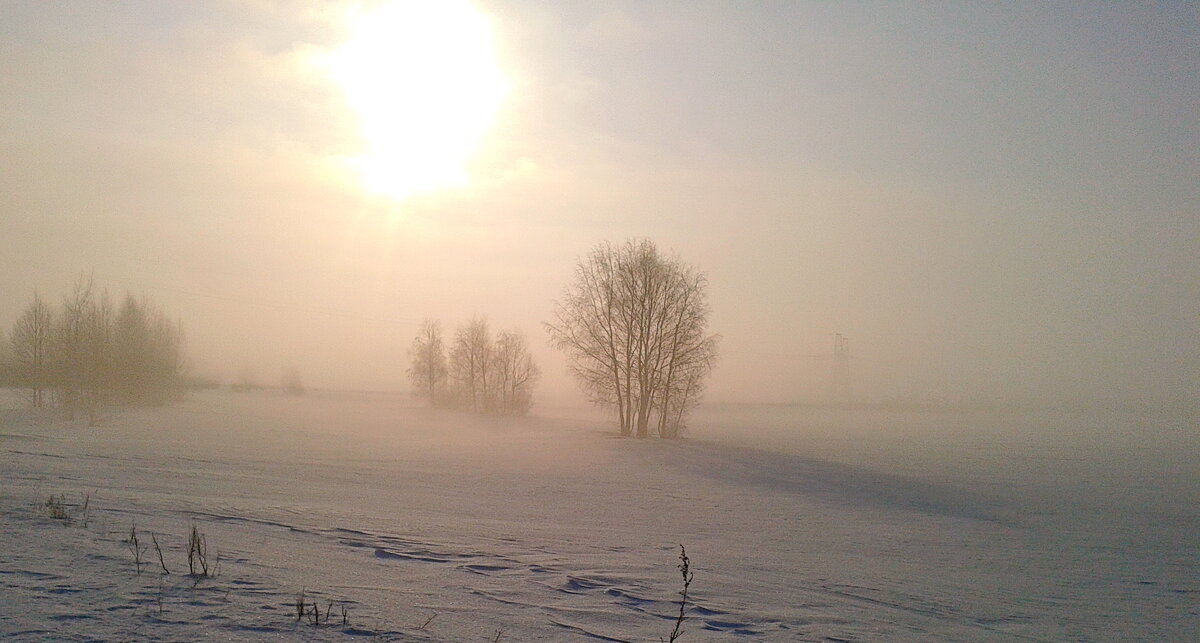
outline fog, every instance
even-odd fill
[[[248,368],[269,385],[292,363],[310,387],[405,391],[408,347],[422,319],[435,317],[451,328],[477,314],[526,334],[544,375],[536,396],[545,403],[582,400],[541,327],[581,257],[600,242],[647,237],[710,277],[711,329],[724,338],[708,401],[822,404],[831,401],[834,334],[848,337],[851,399],[858,403],[1191,408],[1200,382],[1200,273],[1194,260],[1200,251],[1200,80],[1195,6],[830,6],[819,3],[554,5],[482,3],[509,92],[470,163],[468,182],[398,199],[369,192],[344,162],[369,144],[338,81],[312,61],[353,35],[349,5],[228,2],[166,8],[156,3],[87,6],[5,3],[0,43],[0,144],[7,160],[0,181],[0,328],[8,330],[36,290],[53,303],[84,273],[112,292],[150,296],[183,323],[192,372],[230,382]]]
[[[19,640],[451,640],[665,640],[673,623],[691,640],[1186,640],[1200,630],[1200,432],[1200,5],[1063,3],[537,2],[361,0],[74,3],[0,1],[0,388],[0,447],[0,638]],[[192,533],[211,543],[221,573],[191,570]],[[579,268],[599,256],[608,260],[583,298]],[[618,403],[598,409],[583,391]],[[36,295],[50,307],[25,316]]]
[[[666,631],[679,609],[678,543],[683,542],[696,572],[683,627],[689,639],[711,641],[749,634],[760,640],[941,640],[1186,639],[1196,628],[1198,476],[1192,423],[1162,414],[881,409],[711,404],[697,411],[686,440],[621,440],[584,406],[542,405],[539,417],[490,418],[436,408],[400,394],[205,390],[172,405],[108,412],[95,427],[31,409],[15,391],[0,391],[0,467],[7,485],[0,496],[3,596],[13,608],[0,617],[0,632],[18,641],[81,634],[100,640],[123,640],[131,633],[164,640],[230,639],[343,640],[347,634],[391,641],[506,638],[650,640]],[[190,526],[200,529],[223,563],[216,578],[184,574],[182,543]],[[291,613],[299,592],[313,600],[351,607],[349,622],[315,627]],[[132,528],[161,542],[171,574],[159,574],[152,550],[145,570],[136,574],[127,543]],[[65,519],[45,516],[46,495],[63,494]]]

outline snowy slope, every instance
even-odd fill
[[[170,408],[112,412],[95,428],[14,407],[0,412],[0,634],[11,640],[475,640],[534,641],[583,640],[656,641],[670,631],[679,588],[678,543],[686,544],[696,572],[683,640],[1189,640],[1200,627],[1200,543],[1193,472],[1130,492],[1086,491],[1089,480],[1123,479],[1101,471],[1029,468],[1029,451],[985,451],[929,432],[908,455],[900,442],[874,452],[849,447],[845,435],[821,430],[823,418],[788,417],[791,429],[757,425],[736,413],[701,413],[694,439],[672,442],[619,440],[587,417],[493,420],[418,408],[403,398],[364,394],[284,395],[211,392]],[[194,524],[221,560],[218,577],[196,579],[186,576],[186,538]],[[156,533],[172,574],[162,575],[152,547],[140,575],[124,540],[134,524],[144,544]],[[75,506],[90,494],[88,524],[51,518],[39,505],[58,493]],[[294,600],[299,593],[331,612],[332,626],[296,620]],[[858,425],[860,445],[879,427]]]

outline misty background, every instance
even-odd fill
[[[36,289],[53,304],[82,273],[114,291],[149,295],[183,322],[192,372],[231,381],[246,367],[270,385],[293,363],[308,386],[376,390],[406,389],[407,350],[424,317],[456,325],[481,312],[497,326],[524,330],[544,374],[536,399],[581,399],[541,327],[579,258],[598,242],[644,236],[709,274],[713,330],[724,337],[707,399],[716,402],[827,402],[835,332],[849,337],[851,387],[856,401],[1142,405],[1194,408],[1200,384],[1200,117],[1200,8],[1188,3],[1147,5],[1027,4],[989,6],[784,3],[619,3],[599,10],[583,2],[480,6],[490,15],[502,66],[514,87],[473,166],[473,184],[398,201],[366,195],[336,162],[361,150],[361,134],[340,90],[309,58],[344,40],[343,4],[225,2],[92,4],[0,2],[0,146],[6,159],[0,177],[0,328],[9,329]]]

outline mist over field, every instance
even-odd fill
[[[0,636],[20,640],[660,640],[800,640],[1185,640],[1200,629],[1200,180],[1200,8],[1190,3],[968,5],[686,2],[361,2],[0,3],[0,480],[0,601]],[[219,552],[223,573],[196,572],[192,528]],[[684,544],[695,581],[676,569]]]
[[[7,398],[0,415],[5,485],[0,590],[15,609],[0,615],[0,630],[15,640],[86,638],[105,640],[343,640],[364,635],[383,640],[543,640],[650,640],[666,636],[679,609],[678,545],[685,544],[694,576],[682,626],[689,640],[941,640],[1186,639],[1195,631],[1199,486],[1190,424],[1111,413],[1100,427],[1089,416],[723,406],[700,409],[688,440],[621,440],[586,408],[558,408],[538,417],[486,419],[464,411],[434,410],[406,396],[317,392],[298,397],[260,389],[252,392],[201,391],[174,405],[113,413],[91,428],[23,408],[20,399]],[[203,534],[221,568],[213,577],[187,573],[185,538],[193,526]],[[1146,428],[1149,419],[1173,438],[1113,449],[1096,434]],[[146,547],[139,574],[127,542],[131,530],[161,542],[169,574],[161,574],[154,548]],[[332,622],[313,623],[312,602],[334,614]],[[62,518],[44,508],[52,494],[63,494]],[[296,617],[297,596],[309,601],[308,616]]]
[[[10,160],[3,179],[0,321],[13,322],[35,289],[55,299],[85,272],[115,293],[149,294],[185,322],[194,370],[231,381],[245,364],[271,383],[290,360],[318,387],[377,390],[404,389],[404,353],[422,318],[456,324],[479,312],[529,334],[546,373],[542,390],[570,395],[575,389],[540,329],[579,258],[600,241],[647,237],[709,274],[714,328],[725,340],[711,400],[819,403],[828,394],[828,365],[810,356],[832,354],[834,332],[849,337],[856,397],[862,400],[1188,404],[1198,388],[1197,164],[1196,8],[1185,3],[1147,7],[832,7],[803,3],[754,8],[724,5],[482,6],[508,90],[461,182],[398,200],[364,189],[348,161],[371,150],[354,104],[318,56],[356,34],[348,8],[208,3],[169,10],[151,3],[81,9],[9,3],[4,27],[3,142]],[[404,105],[406,71],[394,63],[374,80]]]

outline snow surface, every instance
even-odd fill
[[[140,641],[273,640],[489,641],[500,631],[501,641],[657,641],[669,632],[679,604],[678,543],[686,544],[695,572],[683,641],[1195,640],[1200,629],[1200,472],[1195,425],[1189,418],[1143,414],[933,413],[727,406],[701,408],[689,440],[618,440],[594,415],[543,410],[554,417],[496,420],[421,408],[403,396],[205,392],[169,408],[110,412],[94,427],[22,408],[16,393],[0,391],[0,634],[7,640]],[[205,534],[212,557],[219,551],[220,575],[197,579],[186,576],[186,537],[192,524]],[[134,524],[144,545],[156,533],[171,574],[162,576],[152,547],[140,575],[124,540]],[[293,602],[300,592],[331,612],[331,626],[297,622]],[[61,493],[72,507],[70,522],[50,517],[38,506]],[[77,506],[90,494],[88,524]]]

